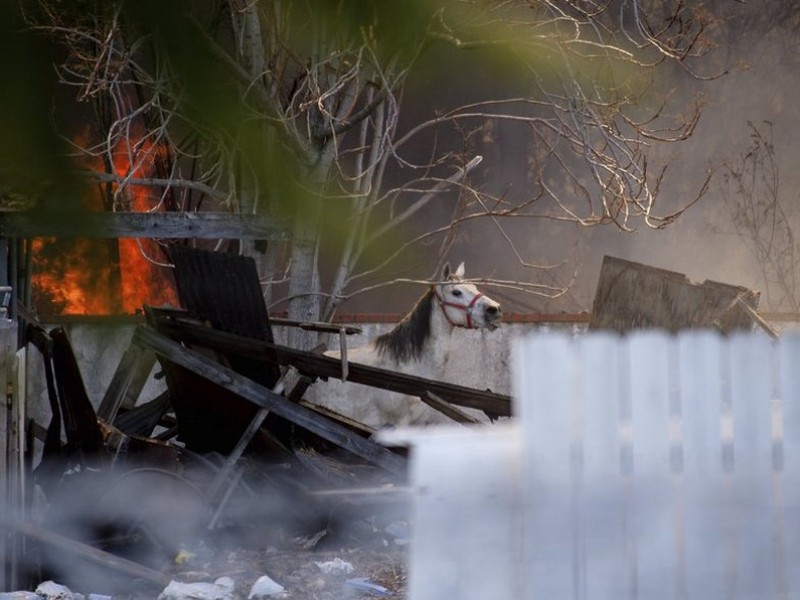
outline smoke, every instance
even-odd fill
[[[713,280],[762,291],[761,309],[770,309],[761,270],[746,243],[735,231],[721,188],[721,165],[738,159],[752,145],[750,124],[772,123],[775,134],[775,148],[780,170],[780,193],[784,204],[794,204],[799,174],[794,165],[798,150],[795,132],[800,124],[794,101],[800,91],[794,30],[799,11],[794,7],[764,9],[763,5],[710,3],[711,10],[725,13],[717,23],[720,46],[708,53],[709,71],[723,75],[711,80],[689,79],[680,67],[661,76],[656,85],[670,97],[669,111],[689,114],[697,97],[702,101],[703,113],[693,135],[684,142],[648,145],[648,165],[654,178],[662,166],[668,170],[661,186],[656,214],[665,215],[691,202],[712,172],[711,184],[703,198],[667,227],[659,231],[639,222],[634,233],[624,232],[612,225],[586,228],[550,220],[502,220],[507,239],[500,232],[490,220],[467,224],[448,255],[451,261],[466,260],[468,275],[571,287],[567,293],[554,297],[525,295],[500,289],[507,312],[590,310],[604,255],[610,255],[686,274],[693,281]],[[480,150],[484,159],[474,176],[474,185],[513,201],[533,195],[535,187],[529,175],[535,150],[523,128],[496,123],[485,135],[493,142]],[[394,293],[376,301],[373,296],[352,307],[366,309],[389,302],[398,313],[410,306],[414,296]],[[556,267],[544,270],[520,264],[511,247],[511,241],[524,259],[536,265]],[[443,215],[454,205],[444,199],[440,204]],[[549,173],[558,179],[558,168]]]
[[[738,42],[725,49],[728,55],[727,63],[734,66],[728,74],[714,81],[694,83],[679,90],[689,104],[692,93],[699,92],[705,96],[704,112],[693,136],[687,141],[664,148],[664,153],[654,155],[654,164],[667,164],[669,177],[661,193],[664,212],[679,206],[694,196],[709,170],[715,170],[708,192],[702,200],[664,230],[653,230],[642,226],[632,235],[607,227],[583,230],[583,249],[579,281],[574,291],[583,306],[589,307],[603,257],[607,254],[683,273],[695,281],[713,280],[746,287],[764,292],[766,284],[745,240],[736,235],[729,210],[723,201],[719,165],[733,162],[751,147],[751,130],[748,123],[760,125],[766,120],[773,124],[775,135],[775,149],[780,171],[779,192],[786,203],[794,203],[800,174],[794,165],[799,149],[794,133],[800,125],[800,120],[790,101],[800,92],[800,79],[797,75],[796,60],[786,48],[788,31],[777,30],[756,40],[759,32],[746,32],[743,20],[729,24],[743,35],[732,31],[730,39]],[[762,295],[761,309],[769,309],[766,298]]]
[[[33,585],[49,578],[79,592],[115,595],[135,591],[157,594],[171,578],[182,579],[182,574],[200,571],[211,574],[211,579],[226,573],[232,556],[242,556],[238,569],[257,570],[258,559],[248,564],[246,556],[264,556],[271,551],[339,550],[357,548],[385,549],[394,539],[388,528],[394,522],[406,522],[406,497],[393,494],[388,477],[367,466],[354,464],[352,459],[339,461],[307,451],[298,451],[303,461],[265,462],[253,456],[239,461],[240,472],[226,483],[216,497],[209,498],[210,483],[219,471],[222,457],[181,455],[182,463],[179,469],[119,464],[112,470],[100,471],[72,469],[66,473],[55,491],[51,492],[37,530],[50,533],[76,544],[74,550],[33,535],[26,557]],[[95,548],[141,565],[141,574],[105,556],[99,557],[88,549]],[[254,571],[251,578],[264,573]]]
[[[746,240],[736,234],[729,210],[724,201],[720,165],[733,163],[752,146],[750,122],[763,130],[766,121],[772,124],[775,134],[775,151],[780,172],[779,191],[782,202],[795,204],[799,173],[794,165],[799,148],[793,133],[800,125],[800,121],[789,100],[800,92],[800,80],[795,69],[787,65],[783,38],[775,34],[751,45],[730,47],[731,62],[747,61],[748,68],[738,67],[718,80],[701,84],[706,100],[703,116],[692,138],[686,142],[670,147],[660,162],[669,166],[672,177],[669,185],[662,190],[661,199],[676,206],[690,198],[701,183],[707,171],[715,170],[708,192],[700,202],[663,231],[643,228],[631,235],[605,228],[592,230],[586,234],[586,259],[580,286],[585,302],[592,290],[591,282],[596,280],[602,256],[608,254],[683,273],[694,281],[715,280],[765,292],[766,283]],[[766,298],[762,295],[761,309],[769,309]]]

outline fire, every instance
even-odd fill
[[[32,283],[34,301],[41,314],[110,314],[115,312],[115,303],[111,293],[112,268],[106,247],[99,240],[73,240],[66,243],[60,242],[54,238],[38,238],[33,240],[31,250],[35,258],[36,271]],[[68,252],[63,252],[65,244],[69,246]],[[46,270],[42,270],[42,264],[47,264]]]
[[[45,315],[112,314],[133,314],[145,304],[178,306],[174,284],[163,250],[154,240],[138,239],[100,240],[39,238],[32,242],[34,272],[32,278],[33,299],[38,312]],[[118,144],[113,153],[113,169],[118,176],[139,179],[157,177],[158,162],[166,159],[166,149],[144,139],[134,144]],[[150,186],[130,184],[121,189],[114,183],[111,190],[119,200],[116,204],[123,210],[144,212],[158,209],[160,205],[159,190]],[[99,186],[82,200],[85,208],[91,211],[103,211],[105,190]],[[82,161],[81,168],[102,171],[103,165],[100,157]]]
[[[153,239],[119,239],[119,258],[121,278],[121,299],[123,312],[131,313],[145,304],[161,305],[165,304],[178,305],[174,284],[168,271],[163,265],[165,258],[163,251]],[[158,161],[168,162],[168,156],[164,145],[154,146],[150,140],[144,139],[133,146],[119,145],[114,153],[114,168],[117,174],[122,177],[131,176],[136,179],[151,177],[158,171]],[[158,206],[160,199],[153,194],[153,189],[149,186],[130,184],[125,191],[130,204],[130,211],[147,212]]]

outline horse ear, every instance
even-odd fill
[[[465,265],[463,261],[459,264],[459,265],[455,272],[455,275],[460,278],[463,278],[465,273]]]
[[[445,281],[449,279],[450,275],[450,266],[449,262],[447,262],[443,265],[442,272],[442,280]]]

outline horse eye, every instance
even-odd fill
[[[458,289],[455,289],[451,292],[453,296],[458,297],[462,295],[462,291]]]

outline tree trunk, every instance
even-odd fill
[[[250,75],[254,85],[264,85],[264,74],[266,70],[264,43],[261,33],[261,26],[258,3],[242,0],[230,0],[231,16],[241,64]],[[240,203],[238,210],[244,214],[255,214],[263,208],[258,206],[259,194],[258,179],[253,171],[254,166],[247,164],[247,159],[240,161],[240,172],[238,178],[239,191],[238,196]],[[252,257],[255,261],[260,278],[264,279],[271,266],[265,251],[265,245],[262,241],[250,239],[240,239],[240,250],[243,255]],[[265,302],[269,295],[265,293]],[[267,247],[266,252],[273,251]]]
[[[318,247],[321,207],[321,197],[317,196],[314,200],[304,203],[302,208],[303,214],[296,214],[292,235],[291,262],[289,288],[289,308],[288,315],[290,319],[302,321],[320,321],[320,287],[318,265]],[[317,333],[291,328],[288,345],[298,349],[310,349],[317,344]]]

